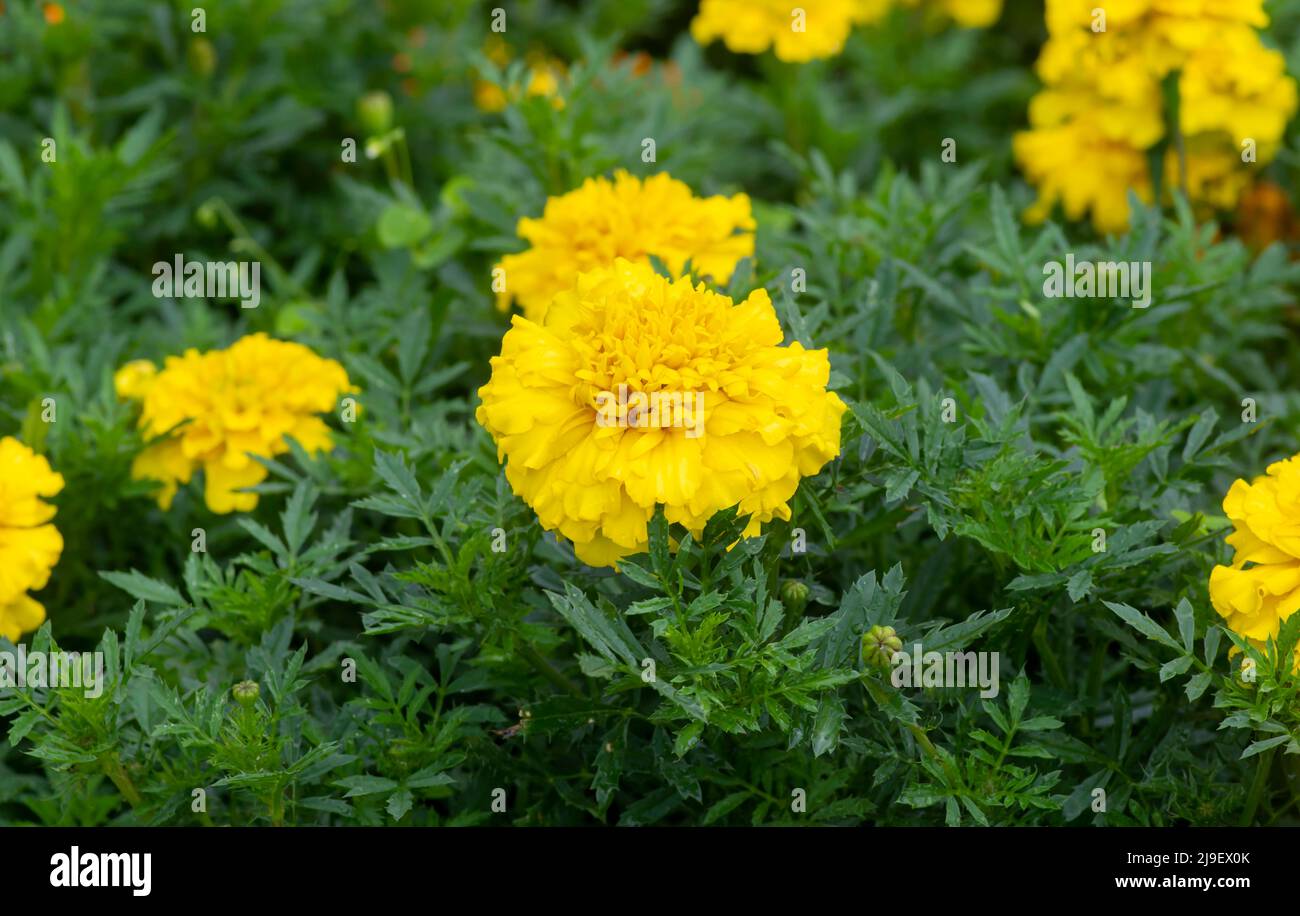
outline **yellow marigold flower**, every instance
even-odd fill
[[[657,256],[674,275],[679,275],[689,260],[696,273],[726,284],[739,260],[753,255],[755,223],[747,194],[695,198],[688,186],[663,172],[643,180],[618,170],[612,181],[602,177],[588,179],[576,191],[548,200],[541,219],[521,218],[517,233],[532,246],[523,253],[505,256],[498,266],[504,269],[505,290],[498,294],[498,307],[505,311],[514,299],[521,304],[527,318],[541,322],[554,295],[571,287],[580,272],[610,266],[619,257],[649,265],[649,255]]]
[[[1031,224],[1046,220],[1057,203],[1061,204],[1068,219],[1078,220],[1090,213],[1099,232],[1118,233],[1127,229],[1129,213],[1127,192],[1132,188],[1144,202],[1153,198],[1145,152],[1123,142],[1109,139],[1093,119],[1078,119],[1069,122],[1019,133],[1012,140],[1015,158],[1028,179],[1038,186],[1039,198],[1024,216]],[[1088,162],[1088,169],[1079,168],[1079,162]]]
[[[1164,135],[1161,77],[1150,68],[1141,33],[1114,31],[1093,35],[1090,31],[1073,29],[1050,37],[1041,52],[1035,69],[1047,88],[1039,96],[1063,94],[1071,100],[1070,116],[1092,112],[1104,106],[1106,117],[1098,121],[1109,129],[1110,135],[1146,149]],[[1045,104],[1036,99],[1031,104],[1031,123],[1040,124],[1032,106]]]
[[[1183,134],[1190,136],[1203,133],[1222,132],[1239,154],[1241,141],[1249,137],[1257,143],[1259,161],[1271,161],[1282,141],[1287,123],[1297,110],[1297,89],[1295,81],[1287,76],[1283,54],[1263,46],[1256,33],[1246,27],[1222,31],[1190,56],[1180,76],[1180,121]]]
[[[1032,220],[1046,215],[1069,183],[1079,180],[1087,187],[1075,195],[1097,200],[1084,206],[1100,231],[1120,231],[1127,227],[1127,191],[1131,188],[1149,200],[1149,167],[1136,165],[1166,134],[1162,81],[1171,74],[1178,73],[1180,130],[1185,146],[1186,177],[1182,175],[1184,159],[1166,159],[1166,172],[1203,208],[1231,209],[1251,179],[1239,156],[1245,139],[1254,142],[1255,162],[1266,163],[1274,157],[1298,102],[1295,82],[1286,75],[1283,56],[1264,47],[1255,29],[1268,24],[1261,0],[1113,0],[1101,7],[1089,0],[1047,0],[1046,17],[1050,36],[1036,66],[1045,87],[1030,107],[1031,132],[1016,139],[1017,159],[1029,178],[1040,186],[1040,198],[1027,215]],[[1048,136],[1065,143],[1073,133],[1081,145],[1041,163],[1030,160],[1045,150]],[[1086,174],[1100,172],[1117,178],[1128,172],[1129,183],[1105,195]],[[1066,207],[1070,219],[1085,215]]]
[[[1107,32],[1139,25],[1158,30],[1163,33],[1162,38],[1185,49],[1196,47],[1225,25],[1237,23],[1257,28],[1267,27],[1269,20],[1264,11],[1264,0],[1109,0],[1103,5],[1091,0],[1046,0],[1046,19],[1049,31],[1055,35],[1071,28],[1092,30],[1100,21],[1098,11],[1104,12],[1104,22]]]
[[[835,56],[841,52],[853,25],[862,14],[858,7],[859,0],[800,0],[796,4],[785,0],[702,0],[699,10],[690,27],[693,38],[703,46],[720,39],[732,53],[760,54],[771,48],[779,60],[798,63]]]
[[[17,641],[23,633],[37,629],[45,619],[45,608],[26,593],[30,590],[39,590],[47,584],[51,570],[61,557],[63,538],[51,522],[56,508],[42,500],[62,491],[64,478],[52,470],[47,460],[13,438],[0,438],[0,634],[12,642]]]
[[[1252,29],[1266,28],[1270,21],[1264,10],[1265,0],[1151,0],[1151,24],[1153,29],[1171,45],[1184,51],[1191,51],[1218,37],[1226,29],[1242,26]]]
[[[757,534],[763,521],[790,517],[789,503],[801,478],[815,474],[839,453],[843,401],[826,389],[830,364],[826,350],[805,350],[798,342],[782,347],[783,334],[767,293],[760,288],[739,304],[688,279],[668,280],[646,265],[620,259],[611,267],[581,274],[572,288],[556,296],[542,321],[514,316],[488,383],[481,388],[477,419],[495,439],[510,487],[535,511],[542,526],[572,541],[579,559],[591,565],[610,565],[647,547],[647,523],[660,503],[667,519],[699,534],[713,513],[734,506],[751,519],[745,535]]]
[[[1223,502],[1224,511],[1235,527],[1227,542],[1235,549],[1231,566],[1215,566],[1208,583],[1211,602],[1231,630],[1244,637],[1261,643],[1277,635],[1281,624],[1300,607],[1300,526],[1296,521],[1300,516],[1300,455],[1269,465],[1266,474],[1249,483],[1238,479],[1229,490]]]
[[[341,364],[320,357],[301,344],[274,340],[259,332],[241,339],[227,349],[200,353],[192,348],[179,357],[167,357],[163,369],[152,376],[130,363],[117,374],[117,387],[124,396],[142,401],[139,427],[147,438],[165,437],[147,446],[136,459],[131,472],[136,479],[154,479],[164,484],[157,498],[162,509],[169,508],[179,483],[187,483],[196,469],[204,470],[206,503],[213,512],[248,511],[257,506],[257,494],[236,491],[260,483],[268,472],[248,454],[271,457],[288,451],[286,436],[291,436],[312,453],[332,447],[330,430],[317,414],[333,411],[340,396],[353,389]]]
[[[1191,138],[1182,157],[1176,149],[1167,149],[1164,169],[1172,188],[1185,188],[1188,197],[1202,206],[1223,210],[1233,209],[1251,180],[1251,172],[1242,169],[1238,152],[1229,144],[1213,138]],[[1185,179],[1182,174],[1182,165],[1185,160],[1187,175]]]

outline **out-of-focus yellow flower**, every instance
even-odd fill
[[[1141,151],[1123,142],[1109,139],[1093,119],[1078,119],[1042,126],[1016,135],[1013,140],[1014,153],[1027,177],[1038,186],[1039,199],[1024,215],[1030,223],[1043,222],[1059,202],[1070,220],[1079,220],[1091,213],[1098,231],[1116,233],[1127,228],[1129,212],[1127,194],[1132,188],[1145,203],[1153,197],[1145,156]],[[1088,169],[1076,168],[1079,162],[1088,162]]]
[[[26,593],[44,588],[63,548],[62,537],[51,521],[56,512],[55,507],[43,501],[63,490],[64,478],[52,470],[47,460],[12,437],[0,438],[0,635],[15,643],[23,633],[38,629],[46,616],[44,606]]]
[[[781,61],[802,62],[835,56],[842,50],[852,26],[861,14],[857,0],[799,0],[798,4],[784,0],[702,0],[697,14],[690,26],[691,34],[698,43],[706,45],[720,39],[732,53],[761,54],[770,48]]]
[[[43,4],[43,16],[47,24],[52,25],[58,25],[63,23],[66,17],[65,10],[61,4],[53,2],[48,2]]]
[[[1246,28],[1233,28],[1220,31],[1188,57],[1179,79],[1181,129],[1188,136],[1211,133],[1223,134],[1232,150],[1239,154],[1242,140],[1251,139],[1257,144],[1260,161],[1272,160],[1281,144],[1287,123],[1297,109],[1297,89],[1295,81],[1287,77],[1283,55],[1261,44],[1254,32]]]
[[[780,347],[784,336],[766,291],[759,289],[739,304],[688,279],[668,280],[646,265],[618,259],[612,267],[581,274],[570,289],[556,296],[541,321],[514,316],[488,383],[481,388],[477,419],[495,439],[510,487],[535,511],[542,526],[570,540],[583,563],[607,566],[648,546],[647,524],[660,504],[667,519],[699,534],[712,514],[735,505],[751,521],[744,535],[757,535],[762,522],[790,516],[789,503],[801,478],[815,474],[839,453],[843,401],[827,389],[829,362],[826,350],[807,351],[797,342]]]
[[[946,17],[965,27],[985,27],[994,23],[1000,15],[1003,0],[800,0],[796,3],[779,0],[702,0],[698,13],[691,25],[692,36],[703,46],[720,39],[732,53],[759,54],[771,49],[779,60],[798,63],[835,56],[841,52],[853,26],[879,23],[896,6],[913,8],[923,6],[938,17]]]
[[[1231,630],[1259,645],[1278,634],[1281,624],[1300,607],[1300,499],[1300,455],[1268,466],[1266,474],[1249,483],[1237,479],[1222,502],[1225,513],[1235,526],[1227,541],[1235,550],[1231,566],[1215,566],[1209,581],[1210,602]]]
[[[319,415],[334,410],[341,396],[353,389],[341,364],[320,357],[301,344],[274,340],[260,333],[241,338],[231,348],[201,353],[192,349],[177,357],[167,357],[162,371],[151,374],[136,361],[121,368],[114,379],[119,396],[141,401],[140,428],[147,438],[164,437],[148,445],[136,458],[131,472],[136,479],[153,479],[164,484],[157,498],[162,509],[169,508],[179,483],[187,483],[196,469],[204,470],[206,503],[213,512],[249,511],[257,505],[257,494],[236,491],[260,483],[268,472],[248,454],[269,458],[289,450],[285,437],[292,436],[310,453],[331,448],[331,432]]]
[[[1286,75],[1283,56],[1264,47],[1255,29],[1267,25],[1262,0],[1119,0],[1100,6],[1089,0],[1047,0],[1048,38],[1036,67],[1045,87],[1031,105],[1029,138],[1016,140],[1016,157],[1022,170],[1040,187],[1040,198],[1026,217],[1040,219],[1062,198],[1061,187],[1077,180],[1092,185],[1088,172],[1113,174],[1115,161],[1121,156],[1135,162],[1168,136],[1162,83],[1170,74],[1178,73],[1180,138],[1183,152],[1165,159],[1172,186],[1185,186],[1193,203],[1203,208],[1230,209],[1250,180],[1250,165],[1271,161],[1297,105],[1295,82]],[[1131,183],[1109,195],[1097,193],[1098,207],[1087,206],[1099,231],[1116,232],[1127,228],[1127,204],[1120,217],[1113,202],[1124,201],[1130,186],[1149,199],[1149,167],[1133,174]],[[1066,141],[1072,131],[1082,145],[1039,162],[1029,158],[1044,153],[1047,135]],[[1093,141],[1101,134],[1108,142],[1100,149]],[[1103,148],[1109,162],[1092,159]],[[1242,157],[1245,141],[1255,156]],[[1066,208],[1071,220],[1084,215]]]
[[[1213,138],[1193,138],[1182,155],[1174,148],[1166,149],[1164,166],[1170,188],[1185,188],[1189,198],[1198,203],[1219,210],[1232,210],[1251,180],[1251,173],[1243,168],[1238,155],[1231,147]],[[1182,173],[1184,160],[1186,164],[1186,178]]]
[[[572,286],[580,272],[612,265],[617,257],[648,264],[650,255],[656,256],[676,277],[689,260],[696,273],[726,284],[739,260],[753,255],[755,223],[747,194],[696,198],[687,185],[662,172],[643,180],[618,170],[612,180],[601,177],[588,179],[576,191],[548,200],[541,219],[521,218],[517,232],[531,245],[527,251],[503,257],[499,267],[504,269],[504,291],[498,292],[498,306],[503,310],[517,300],[530,320],[541,321],[553,296]]]

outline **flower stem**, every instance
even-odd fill
[[[576,697],[582,698],[583,694],[579,687],[566,677],[557,669],[530,643],[521,639],[518,644],[520,653],[537,671],[558,687]]]
[[[130,777],[123,766],[116,752],[112,752],[101,757],[100,762],[105,773],[132,807],[137,809],[142,803],[142,798]]]
[[[1249,826],[1253,821],[1271,770],[1272,761],[1276,751],[1276,746],[1263,752],[1259,757],[1256,769],[1240,824],[1242,826]]]

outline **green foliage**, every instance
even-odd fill
[[[66,477],[55,520],[67,546],[41,599],[50,615],[28,648],[104,653],[104,690],[35,686],[0,689],[0,822],[48,824],[974,824],[1296,823],[1297,681],[1290,671],[1300,614],[1262,651],[1223,629],[1205,590],[1211,567],[1227,558],[1220,504],[1229,484],[1297,451],[1296,265],[1280,243],[1258,254],[1187,209],[1140,210],[1127,237],[1099,240],[1085,227],[1022,227],[1017,215],[1031,194],[1009,171],[1009,134],[1022,122],[1042,15],[1010,11],[999,30],[929,32],[906,14],[854,35],[842,59],[799,67],[699,48],[683,35],[690,5],[657,0],[511,6],[512,63],[500,68],[484,51],[489,7],[481,3],[228,0],[208,5],[207,33],[190,32],[189,7],[149,0],[86,0],[49,28],[34,4],[10,1],[0,20],[0,435],[18,435]],[[832,351],[832,386],[848,403],[839,458],[798,490],[791,517],[746,540],[734,512],[715,516],[699,540],[657,515],[648,552],[608,571],[584,567],[513,494],[473,410],[508,321],[494,307],[489,270],[546,198],[611,169],[672,173],[701,193],[750,192],[758,221],[757,251],[731,285],[770,291],[788,338]],[[317,460],[297,448],[271,461],[256,512],[214,516],[192,483],[164,513],[129,469],[143,444],[111,376],[124,361],[223,345],[256,330],[299,341],[344,364],[361,391],[357,423],[331,422],[337,448]],[[892,626],[907,651],[998,653],[1000,690],[899,685],[860,656],[862,634]],[[193,259],[257,258],[267,282],[261,306],[152,296],[150,265],[180,252]],[[1041,268],[1070,251],[1080,260],[1150,260],[1154,303],[1044,297]],[[517,83],[537,48],[564,59],[563,106],[526,96],[497,114],[474,108],[475,82]],[[355,103],[377,89],[395,98],[393,127],[368,135]],[[1277,3],[1278,39],[1297,59],[1298,5]],[[962,137],[959,165],[938,162],[939,132]],[[646,74],[619,47],[657,56]],[[641,161],[641,138],[657,138],[659,161]],[[42,421],[42,399],[55,398],[58,421]],[[1257,402],[1258,423],[1242,419],[1243,398]],[[56,141],[57,162],[41,161],[44,138]]]

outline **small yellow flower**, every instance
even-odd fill
[[[24,633],[37,629],[45,619],[45,608],[26,592],[43,588],[47,584],[51,570],[62,555],[63,538],[51,522],[57,510],[42,499],[56,495],[65,486],[63,477],[52,470],[47,460],[13,438],[0,438],[0,635],[14,643]]]
[[[670,281],[646,265],[618,259],[612,267],[580,274],[572,288],[556,296],[540,322],[515,315],[480,397],[477,419],[495,439],[510,487],[536,512],[541,525],[572,541],[579,559],[593,566],[609,565],[648,546],[647,524],[660,504],[667,519],[699,534],[712,514],[735,505],[751,521],[744,535],[757,535],[762,521],[790,517],[789,503],[802,477],[814,475],[839,453],[843,402],[827,389],[829,362],[826,350],[807,351],[797,342],[781,347],[783,334],[767,293],[760,288],[739,304],[686,278]],[[613,391],[678,400],[691,408],[607,410]]]
[[[257,494],[236,491],[261,483],[267,470],[248,455],[271,457],[288,451],[286,436],[294,437],[308,452],[325,451],[333,445],[330,430],[317,414],[333,411],[340,396],[352,390],[345,369],[335,361],[322,358],[300,344],[274,340],[260,333],[244,337],[228,349],[200,353],[192,348],[179,357],[168,357],[162,370],[153,375],[135,362],[120,369],[115,380],[119,395],[141,401],[140,429],[147,438],[164,437],[148,445],[136,458],[131,472],[135,478],[162,481],[158,499],[161,508],[168,509],[179,484],[188,482],[196,468],[204,471],[206,504],[214,512],[249,511],[257,505]]]
[[[755,223],[747,194],[695,198],[688,186],[664,173],[642,180],[619,170],[611,180],[601,177],[589,179],[575,191],[548,200],[541,219],[521,218],[518,228],[519,236],[530,243],[529,250],[502,258],[505,288],[498,296],[498,308],[508,309],[512,300],[520,302],[528,319],[541,321],[553,296],[571,287],[580,272],[611,266],[618,257],[649,265],[651,254],[659,258],[674,276],[681,274],[688,260],[697,274],[726,284],[739,260],[753,255]]]
[[[502,111],[512,102],[516,102],[522,97],[549,97],[555,110],[562,110],[566,105],[560,93],[561,82],[568,71],[562,60],[540,52],[532,52],[527,56],[528,68],[528,81],[523,87],[513,84],[504,88],[488,80],[478,78],[474,83],[474,99],[476,107],[485,112],[494,113]],[[483,47],[485,56],[503,70],[509,64],[513,56],[510,47],[497,35],[492,35]]]

